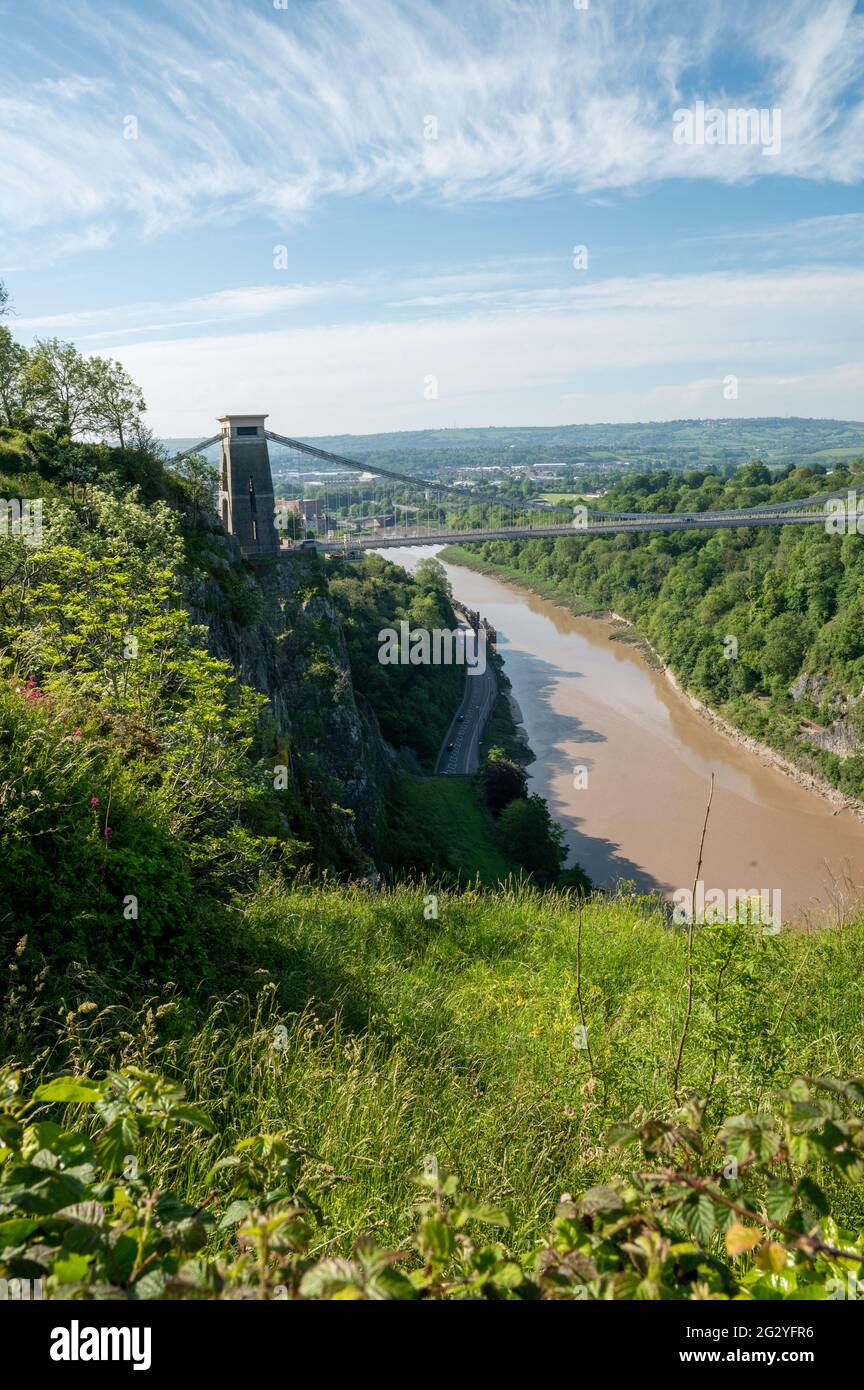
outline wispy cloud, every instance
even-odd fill
[[[569,255],[511,255],[460,262],[419,263],[397,272],[375,268],[344,279],[222,287],[204,295],[135,302],[48,315],[15,316],[16,331],[23,337],[48,334],[72,337],[86,346],[159,333],[174,334],[194,329],[206,335],[222,326],[269,320],[286,327],[309,322],[308,309],[317,308],[332,322],[355,322],[358,317],[433,317],[509,310],[529,314],[623,308],[653,312],[693,305],[709,309],[717,305],[745,307],[752,297],[787,300],[792,294],[806,305],[841,303],[849,285],[858,287],[857,257],[845,255],[864,246],[864,213],[804,219],[778,227],[669,240],[669,250],[696,240],[745,245],[751,270],[744,274],[741,265],[718,269],[674,274],[645,272],[629,275],[591,276],[573,272]],[[782,252],[784,268],[756,272],[756,265]],[[765,258],[753,251],[765,247]]]
[[[275,427],[297,435],[494,423],[507,424],[728,414],[860,414],[862,372],[859,326],[864,308],[864,270],[849,269],[620,278],[572,292],[555,304],[478,309],[322,325],[279,327],[196,338],[156,339],[120,346],[106,341],[101,348],[121,357],[155,405],[153,426],[170,435],[206,435],[213,417],[225,410],[269,410]],[[739,399],[729,403],[723,393],[725,376],[739,379]],[[428,400],[424,388],[430,375],[438,380],[438,398]]]
[[[16,318],[16,330],[21,334],[74,335],[83,341],[93,338],[103,339],[108,334],[118,336],[200,327],[207,328],[220,324],[264,318],[351,292],[349,286],[323,283],[315,285],[294,284],[282,286],[264,285],[225,289],[205,295],[164,302],[145,302],[110,308],[88,309],[55,315]]]
[[[39,55],[8,37],[0,112],[0,184],[7,262],[27,246],[46,258],[63,254],[62,232],[71,247],[126,224],[147,235],[206,219],[262,211],[277,225],[305,216],[323,200],[360,194],[451,203],[524,198],[564,189],[599,195],[666,178],[708,178],[731,183],[764,175],[854,181],[864,173],[864,110],[860,82],[864,52],[864,19],[853,0],[704,0],[691,7],[665,0],[603,0],[580,12],[564,0],[352,0],[273,7],[244,0],[198,0],[138,7],[112,0],[78,0],[71,8],[35,0],[46,26]],[[672,112],[698,98],[721,105],[782,107],[783,150],[770,161],[755,147],[677,146],[672,141]],[[718,58],[736,50],[748,54],[739,89],[718,86]],[[137,118],[138,139],[124,139],[124,117]]]
[[[60,314],[16,317],[16,330],[23,335],[73,335],[83,340],[192,328],[206,330],[222,324],[289,316],[296,310],[313,304],[339,305],[338,314],[343,318],[359,303],[379,305],[385,295],[396,296],[386,308],[436,307],[487,299],[491,303],[510,303],[521,297],[539,304],[559,295],[557,291],[546,289],[542,276],[562,260],[547,256],[518,256],[485,260],[450,268],[419,265],[399,276],[376,269],[350,280],[321,281],[313,283],[268,284],[223,288],[204,295],[171,300],[135,302],[108,308],[88,308]]]

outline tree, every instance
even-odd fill
[[[755,486],[767,486],[771,484],[771,474],[764,462],[760,459],[755,459],[739,469],[735,475],[736,484],[748,487]]]
[[[86,433],[91,428],[92,412],[92,381],[90,364],[73,345],[55,338],[43,340],[36,339],[33,351],[29,354],[27,374],[28,382],[45,424],[70,436]]]
[[[497,816],[515,799],[520,799],[526,797],[527,775],[523,768],[508,758],[502,749],[496,747],[490,750],[484,763],[481,775],[486,803],[492,814]]]
[[[437,560],[433,558],[428,558],[420,561],[415,572],[415,581],[422,592],[432,591],[448,599],[452,598],[452,591],[444,566]]]
[[[207,462],[203,455],[194,453],[172,465],[170,471],[183,480],[188,499],[195,513],[212,512],[214,495],[219,479],[218,470]]]
[[[125,447],[127,435],[134,435],[139,431],[142,417],[146,409],[142,393],[119,362],[93,356],[87,363],[87,389],[90,401],[88,424],[91,429],[104,432],[117,439],[121,448]]]
[[[563,833],[560,827],[553,821],[545,800],[536,794],[524,799],[514,799],[501,813],[498,820],[498,832],[501,845],[505,853],[525,870],[536,876],[541,883],[550,883],[559,873],[567,852],[562,845]]]
[[[9,312],[9,292],[4,282],[0,281],[0,317]]]
[[[24,347],[16,342],[7,328],[0,326],[0,424],[14,428],[26,428],[30,422],[29,407],[32,403],[33,391],[28,372],[29,355]]]
[[[809,625],[798,614],[784,613],[773,619],[767,628],[760,656],[760,663],[764,679],[770,683],[774,678],[782,682],[789,682],[799,671],[812,635]]]

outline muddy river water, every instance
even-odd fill
[[[564,829],[572,856],[599,886],[610,887],[621,878],[667,895],[692,884],[711,774],[716,776],[701,876],[707,888],[781,890],[783,921],[821,920],[864,894],[864,825],[714,729],[635,649],[609,639],[614,627],[605,621],[576,617],[544,599],[459,566],[446,565],[455,598],[484,615],[498,631],[498,646],[535,760],[530,767],[530,789],[544,796]],[[383,551],[386,557],[411,569],[434,548]]]

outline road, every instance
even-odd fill
[[[482,674],[466,674],[464,695],[460,706],[444,739],[436,766],[436,774],[441,775],[464,775],[475,771],[479,764],[479,747],[484,727],[497,698],[498,688],[495,672],[487,651],[486,667]],[[453,750],[447,750],[450,743],[454,745]]]

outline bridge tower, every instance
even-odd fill
[[[267,415],[225,415],[218,418],[221,426],[220,482],[219,503],[221,519],[227,531],[237,539],[244,555],[249,558],[278,555],[280,545],[279,535],[274,523],[274,492],[265,427]]]

